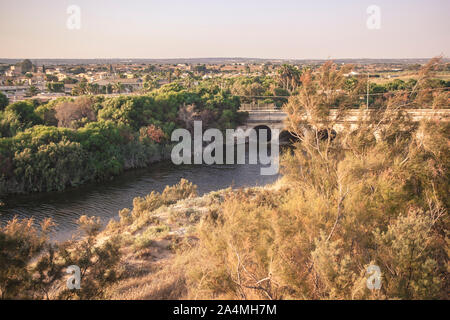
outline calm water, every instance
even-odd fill
[[[182,178],[187,179],[198,186],[198,191],[200,195],[208,192],[225,188],[230,186],[237,187],[264,185],[275,181],[279,176],[260,176],[260,165],[216,165],[212,166],[202,165],[188,165],[176,166],[170,163],[158,163],[146,169],[129,171],[111,181],[83,186],[75,190],[70,190],[58,193],[39,194],[11,197],[3,200],[6,206],[0,207],[0,221],[2,225],[16,216],[23,218],[34,217],[36,224],[46,218],[52,218],[57,225],[53,237],[56,241],[70,238],[77,226],[75,222],[81,215],[96,216],[101,217],[104,224],[112,218],[117,218],[119,209],[131,208],[133,198],[146,195],[153,191],[162,191],[166,185],[176,184]]]

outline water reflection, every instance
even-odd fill
[[[176,184],[182,178],[187,179],[198,186],[198,191],[200,195],[211,191],[226,188],[230,186],[237,187],[264,185],[275,181],[278,176],[261,176],[260,171],[260,165],[188,165],[176,166],[170,163],[158,163],[146,169],[129,171],[113,180],[96,184],[86,185],[79,188],[58,193],[40,194],[10,197],[4,200],[5,206],[0,207],[0,223],[4,224],[15,216],[22,218],[33,217],[38,225],[44,218],[52,218],[57,224],[53,238],[57,240],[68,239],[76,228],[75,221],[82,215],[99,216],[105,224],[111,218],[117,218],[119,209],[131,208],[133,198],[146,195],[152,191],[162,191],[166,185]]]

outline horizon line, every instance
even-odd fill
[[[442,55],[438,55],[431,57],[400,57],[394,58],[390,57],[386,58],[360,57],[355,57],[353,58],[349,57],[341,58],[343,57],[327,58],[271,58],[249,57],[242,57],[238,56],[232,57],[187,57],[165,58],[153,58],[131,57],[112,57],[68,58],[41,57],[37,58],[23,57],[16,57],[12,58],[0,57],[0,60],[26,60],[24,59],[33,60],[185,60],[220,59],[224,59],[228,60],[232,59],[251,60],[317,60],[322,61],[345,60],[422,60],[431,59],[436,57],[440,57],[445,60],[447,60],[450,58]]]

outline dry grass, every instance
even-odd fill
[[[106,290],[105,298],[110,299],[136,300],[149,299],[195,299],[206,298],[208,293],[202,291],[200,286],[194,283],[189,283],[190,273],[194,272],[193,263],[203,261],[206,257],[201,257],[201,252],[197,251],[198,239],[197,228],[203,219],[209,215],[215,210],[221,210],[220,206],[224,199],[235,192],[230,189],[210,193],[201,197],[192,197],[189,192],[170,191],[170,195],[166,194],[174,204],[168,205],[153,206],[159,195],[155,194],[136,200],[137,205],[132,211],[125,209],[120,212],[120,221],[111,223],[104,233],[103,238],[120,234],[122,239],[123,269],[121,280]],[[263,188],[248,188],[249,196],[256,197]],[[188,197],[181,200],[176,201],[177,197]],[[279,189],[281,185],[275,185],[274,188]],[[149,201],[153,207],[149,210]]]
[[[402,80],[406,82],[410,79],[418,80],[418,76],[416,72],[408,71],[405,71],[401,72],[382,73],[380,78],[370,78],[370,82],[382,85],[391,82],[395,80]],[[449,79],[450,81],[450,73],[446,72],[439,72],[434,75],[434,78],[448,81]],[[388,76],[392,76],[389,79]]]
[[[167,248],[166,243],[160,247],[156,245],[149,249],[146,255],[139,259],[133,251],[126,258],[126,271],[123,279],[109,289],[106,295],[108,299],[119,300],[174,299],[182,299],[187,294],[186,282],[184,274],[179,267],[174,265],[175,256]]]

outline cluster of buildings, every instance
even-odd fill
[[[32,64],[28,59],[28,68],[24,69],[24,62],[11,65],[5,64],[0,64],[0,90],[9,98],[10,102],[14,102],[26,99],[33,99],[48,100],[63,96],[86,94],[104,94],[108,95],[129,94],[140,92],[145,82],[150,80],[155,81],[160,85],[166,84],[176,79],[194,78],[194,86],[199,80],[219,77],[224,78],[240,76],[244,74],[261,75],[275,75],[275,68],[270,69],[264,64],[231,63],[227,64],[190,64],[186,63],[170,64],[138,64],[126,63],[106,64],[80,64],[44,65]]]
[[[134,63],[129,61],[110,63],[82,63],[78,62],[61,64],[54,63],[46,65],[42,63],[32,63],[29,59],[13,64],[0,64],[0,91],[7,95],[11,102],[32,98],[35,99],[48,100],[63,96],[86,94],[103,94],[110,95],[139,93],[145,87],[144,83],[148,81],[156,82],[158,86],[166,84],[176,79],[193,79],[194,86],[200,79],[219,78],[232,78],[244,75],[261,76],[277,76],[278,68],[283,61],[235,62],[185,63]],[[395,77],[395,73],[403,71],[404,64],[385,63],[357,64],[351,76],[370,73],[372,76],[377,74],[383,77]],[[307,65],[314,68],[321,64],[313,62]],[[301,70],[305,64],[293,64]]]
[[[138,91],[142,88],[144,80],[131,71],[120,68],[116,70],[111,66],[87,65],[65,65],[59,66],[55,65],[47,66],[43,65],[39,66],[33,65],[31,70],[24,70],[20,63],[13,65],[0,65],[0,91],[8,97],[10,102],[14,102],[27,99],[32,99],[49,100],[57,97],[74,95],[76,92],[98,94],[102,93],[111,94],[119,90],[121,94],[127,94]],[[97,92],[89,92],[93,87]],[[77,86],[81,89],[76,91]]]

